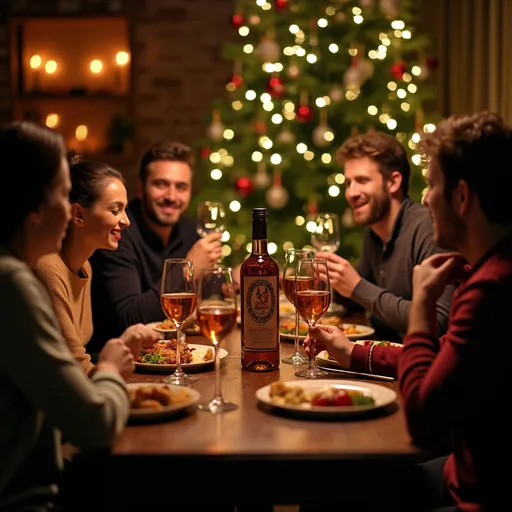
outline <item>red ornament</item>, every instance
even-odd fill
[[[296,115],[296,120],[302,123],[306,123],[310,121],[313,117],[313,113],[310,107],[306,105],[303,105],[298,108]]]
[[[238,195],[242,197],[246,197],[252,193],[253,189],[253,185],[252,180],[248,177],[240,177],[236,180],[235,185],[235,189]]]
[[[272,77],[267,84],[267,85],[266,89],[269,94],[274,97],[281,97],[284,93],[284,85],[282,79],[279,77]]]
[[[202,147],[200,151],[200,157],[204,159],[208,158],[211,153],[211,149],[208,147]]]
[[[253,125],[254,131],[260,135],[264,135],[266,133],[267,129],[266,125],[263,121],[257,120],[259,121],[255,121]]]
[[[288,7],[288,0],[275,0],[275,4],[277,11],[282,11]]]
[[[438,68],[439,64],[439,62],[437,58],[435,57],[427,57],[426,60],[426,64],[427,66],[430,71],[434,71]]]
[[[397,79],[402,79],[403,75],[406,71],[406,66],[405,62],[401,61],[399,61],[392,65],[390,69],[390,73]]]
[[[232,16],[232,23],[235,28],[238,28],[246,23],[242,15],[237,13]]]

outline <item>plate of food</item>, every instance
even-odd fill
[[[327,315],[319,321],[319,324],[328,325],[334,325],[340,328],[349,340],[356,340],[369,337],[376,332],[372,327],[364,325],[348,323],[344,322],[342,318],[336,315]],[[289,318],[285,317],[280,319],[280,335],[282,339],[293,341],[295,337],[295,318]],[[308,331],[307,323],[301,319],[299,325],[299,338],[301,341],[305,339]]]
[[[153,322],[145,325],[149,326],[168,337],[163,339],[169,339],[172,335],[173,331],[175,334],[176,329],[172,321],[167,318],[159,322]],[[201,331],[195,320],[195,315],[186,320],[182,328],[182,334],[195,335],[201,334]]]
[[[163,322],[153,322],[146,324],[149,327],[158,332],[161,336],[162,340],[168,340],[172,338],[176,339],[176,330],[174,326],[170,327],[170,322],[161,321]],[[186,335],[182,330],[182,335],[181,340],[183,343],[186,339]]]
[[[347,380],[316,379],[301,381],[276,381],[257,390],[256,396],[259,401],[274,408],[285,411],[299,417],[343,417],[357,415],[378,409],[392,404],[397,398],[396,392],[389,388],[377,384]]]
[[[154,420],[172,417],[188,409],[192,410],[200,398],[200,394],[195,390],[188,387],[167,384],[155,383],[128,383],[127,386],[130,399],[130,420]]]
[[[176,338],[168,340],[162,340],[155,343],[151,348],[143,349],[139,357],[135,362],[136,368],[154,372],[167,373],[176,370]],[[214,350],[212,346],[184,342],[180,344],[181,348],[180,352],[182,367],[186,371],[212,366],[214,362]],[[220,356],[221,360],[228,356],[228,352],[224,349],[220,348]]]

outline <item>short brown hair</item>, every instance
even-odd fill
[[[405,197],[408,193],[410,173],[410,167],[406,152],[403,146],[396,138],[389,134],[377,131],[371,131],[366,133],[353,136],[347,139],[338,150],[336,156],[339,163],[343,166],[346,161],[366,157],[375,162],[384,178],[389,178],[392,172],[397,171],[402,175],[402,180],[401,189]]]
[[[434,132],[425,135],[417,145],[417,151],[429,161],[435,160],[444,175],[444,194],[446,200],[450,200],[454,189],[460,180],[464,180],[472,191],[478,195],[481,209],[488,221],[507,226],[512,225],[512,210],[510,206],[510,190],[512,186],[512,171],[510,167],[510,156],[512,152],[512,128],[506,125],[498,114],[486,111],[470,115],[454,115],[439,122]]]
[[[177,141],[161,141],[152,145],[145,153],[142,158],[141,162],[139,175],[141,180],[146,181],[149,164],[155,161],[174,161],[187,163],[192,170],[194,162],[194,159],[192,151],[190,147]]]

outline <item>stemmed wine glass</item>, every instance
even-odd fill
[[[204,237],[211,233],[223,233],[226,227],[225,224],[225,210],[223,204],[219,202],[205,201],[200,203],[197,208],[196,223],[196,229],[199,236]]]
[[[188,317],[192,315],[196,307],[197,301],[196,289],[193,264],[191,260],[183,258],[177,258],[173,259],[166,259],[164,263],[161,286],[161,303],[163,311],[167,317],[176,326],[176,368],[173,374],[162,381],[166,383],[185,386],[197,381],[197,377],[188,375],[183,371],[181,361],[181,337],[182,327]]]
[[[290,302],[294,305],[295,321],[294,353],[293,355],[282,359],[282,362],[295,365],[300,365],[308,362],[307,358],[300,352],[299,329],[300,320],[298,311],[295,305],[296,279],[296,274],[297,264],[300,259],[309,258],[313,258],[314,254],[312,250],[291,248],[286,251],[285,258],[285,263],[283,269],[283,286],[285,295]],[[297,288],[304,284],[306,280],[300,279],[297,283]]]
[[[300,315],[307,323],[310,331],[323,316],[327,311],[331,302],[331,293],[327,261],[320,258],[305,258],[299,260],[297,264],[295,287],[295,305]],[[324,377],[328,374],[316,366],[315,359],[315,341],[312,337],[309,354],[309,364],[296,371],[295,375],[301,377],[312,379]]]
[[[213,398],[208,402],[199,404],[198,409],[205,411],[209,411],[216,414],[237,409],[237,405],[224,400],[221,393],[220,376],[220,357],[219,348],[220,344],[235,327],[237,315],[236,290],[231,268],[223,266],[217,266],[206,270],[199,280],[198,291],[198,298],[197,321],[203,335],[213,343],[215,351],[215,389]]]
[[[333,213],[321,213],[316,216],[314,221],[316,225],[315,229],[312,233],[311,240],[312,245],[319,251],[336,252],[340,246],[340,239],[339,220],[337,215]]]

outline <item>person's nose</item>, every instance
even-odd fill
[[[131,222],[130,222],[129,218],[126,213],[121,217],[121,218],[119,222],[121,227],[124,229],[126,227],[130,226]]]

